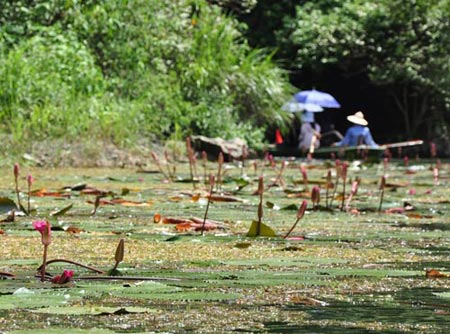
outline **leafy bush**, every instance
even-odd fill
[[[282,126],[289,119],[278,108],[285,100],[289,87],[286,74],[274,65],[270,56],[261,51],[252,51],[241,35],[242,28],[236,20],[221,13],[220,8],[201,0],[160,0],[63,2],[53,1],[27,3],[8,1],[0,20],[4,24],[0,31],[0,116],[4,132],[11,133],[16,141],[49,137],[68,137],[89,136],[108,138],[117,143],[126,144],[144,136],[155,136],[161,139],[197,134],[228,138],[240,136],[254,143],[262,141],[264,132],[268,125]]]

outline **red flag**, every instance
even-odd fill
[[[283,143],[283,139],[281,133],[279,129],[277,129],[275,135],[275,140],[276,144],[281,144]]]

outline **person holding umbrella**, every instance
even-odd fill
[[[359,111],[354,114],[347,116],[347,120],[354,124],[346,132],[345,136],[341,141],[334,143],[333,147],[334,146],[348,146],[367,145],[371,147],[378,147],[378,146],[373,139],[370,130],[367,126],[369,122],[364,118],[364,114],[360,111]]]
[[[299,142],[298,147],[303,153],[308,152],[313,154],[314,150],[320,147],[321,128],[319,124],[315,122],[315,120],[313,112],[304,111],[302,115],[302,123],[300,133],[298,138]]]

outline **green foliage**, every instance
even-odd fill
[[[154,0],[87,2],[53,0],[49,1],[6,1],[5,9],[0,15],[0,95],[0,116],[3,126],[1,131],[11,134],[14,142],[50,137],[75,139],[81,136],[108,138],[119,144],[127,144],[141,137],[153,136],[162,139],[198,134],[228,138],[243,137],[253,144],[261,142],[267,126],[283,126],[289,118],[279,108],[285,100],[289,87],[286,74],[273,63],[271,56],[262,51],[252,51],[241,35],[239,23],[235,19],[222,15],[220,8],[199,0],[158,1]]]
[[[436,113],[444,108],[450,110],[448,102],[449,96],[448,87],[450,83],[450,62],[448,56],[450,52],[450,13],[448,1],[436,0],[431,1],[421,0],[408,1],[396,0],[386,0],[374,2],[355,0],[339,1],[332,6],[323,2],[310,1],[298,7],[296,17],[286,21],[284,30],[279,33],[279,41],[286,45],[286,50],[296,50],[296,68],[312,68],[317,71],[330,66],[338,67],[348,75],[356,73],[367,73],[373,83],[384,87],[392,94],[398,111],[403,118],[407,135],[415,135],[424,121],[427,112]]]

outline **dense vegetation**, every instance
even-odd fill
[[[10,0],[0,15],[1,28],[0,35],[0,117],[3,132],[11,134],[14,142],[47,137],[63,137],[73,139],[88,134],[92,137],[109,138],[122,145],[139,137],[153,135],[159,138],[179,138],[190,133],[200,133],[210,136],[243,137],[253,143],[261,142],[266,126],[283,122],[283,114],[276,111],[285,99],[289,86],[284,72],[273,64],[270,55],[250,48],[240,34],[238,21],[222,14],[219,7],[208,4],[204,1],[135,1],[14,1]]]
[[[403,137],[422,136],[428,140],[440,133],[448,133],[447,125],[444,121],[448,116],[450,109],[450,38],[450,2],[446,0],[384,0],[376,1],[346,0],[332,1],[328,0],[302,1],[301,5],[294,6],[291,1],[268,1],[259,2],[252,14],[245,16],[250,25],[259,28],[248,30],[252,45],[279,47],[278,57],[287,60],[285,67],[292,71],[294,80],[301,83],[328,87],[339,92],[345,106],[359,108],[365,106],[372,119],[378,117],[383,128],[378,131],[389,131],[386,127],[386,118],[399,125],[393,127],[397,134],[400,127]],[[359,102],[359,95],[365,97]],[[379,92],[378,99],[373,96]]]
[[[136,0],[130,1],[70,0],[4,0],[0,17],[0,133],[7,142],[23,147],[25,142],[47,138],[63,138],[70,141],[88,135],[92,138],[112,140],[115,144],[126,145],[140,138],[179,139],[191,133],[230,138],[238,135],[253,144],[261,142],[274,128],[289,124],[289,115],[280,111],[280,106],[294,91],[287,78],[299,88],[319,87],[337,93],[349,113],[355,107],[363,107],[368,114],[384,110],[384,114],[378,115],[384,125],[390,116],[396,134],[400,126],[404,137],[421,136],[426,139],[448,135],[447,120],[450,108],[450,22],[450,3],[446,0],[384,0],[373,2],[360,0],[328,1],[220,0]]]

